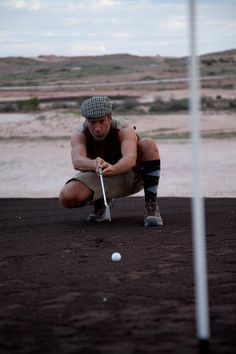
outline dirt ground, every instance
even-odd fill
[[[57,199],[28,199],[20,198],[0,199],[1,219],[0,241],[1,245],[0,300],[0,341],[1,353],[67,353],[146,354],[150,353],[167,354],[189,354],[198,353],[198,341],[196,337],[190,203],[190,198],[160,198],[160,204],[165,227],[144,229],[143,224],[143,197],[117,199],[112,211],[112,222],[97,225],[89,224],[85,221],[90,208],[67,210],[59,206]],[[235,227],[236,202],[235,198],[207,198],[206,203],[206,235],[208,255],[208,269],[211,335],[210,340],[211,354],[224,354],[235,353],[236,297],[235,275],[236,271]],[[121,252],[122,260],[116,263],[111,261],[111,254],[116,251]]]

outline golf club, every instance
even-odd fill
[[[107,202],[105,191],[103,177],[103,172],[101,167],[99,167],[98,172],[99,170],[99,174],[101,185],[103,196],[105,208],[105,217],[104,215],[105,220],[107,220],[111,222],[111,219],[110,208]]]

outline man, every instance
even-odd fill
[[[105,209],[98,171],[100,167],[103,172],[106,195],[110,205],[113,200],[111,199],[134,194],[143,189],[144,189],[145,200],[144,223],[145,227],[154,226],[162,226],[163,222],[160,213],[157,201],[157,191],[160,173],[160,158],[158,149],[154,140],[146,138],[140,139],[135,132],[134,128],[125,120],[112,118],[112,105],[110,99],[105,96],[95,96],[84,101],[80,108],[82,116],[85,117],[85,122],[79,130],[75,131],[71,138],[71,144],[72,148],[71,155],[74,168],[79,171],[76,175],[65,184],[60,194],[60,201],[63,206],[69,208],[77,207],[85,205],[89,203],[93,204],[94,208],[93,212],[89,215],[87,221],[99,222],[104,221]]]

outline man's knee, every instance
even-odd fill
[[[59,196],[59,200],[62,206],[64,206],[66,208],[73,208],[77,205],[78,207],[78,204],[75,198],[76,197],[72,195],[65,190],[65,188],[63,188]]]
[[[153,139],[149,138],[143,138],[139,140],[138,145],[138,150],[139,160],[142,161],[149,160],[153,160],[160,159],[160,156],[157,144]]]
[[[78,207],[85,204],[86,201],[92,197],[92,191],[83,183],[79,181],[75,181],[73,180],[65,185],[61,191],[59,196],[59,200],[62,205],[67,208],[73,208]]]

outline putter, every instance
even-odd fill
[[[103,172],[101,167],[99,169],[98,168],[99,174],[101,185],[103,196],[105,208],[105,217],[104,215],[105,220],[107,220],[111,222],[111,219],[110,208],[107,202],[105,191],[103,177]]]

